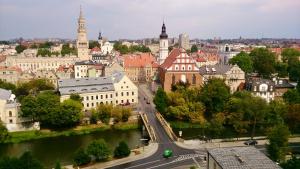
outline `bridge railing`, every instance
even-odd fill
[[[180,137],[179,139],[173,131],[170,125],[163,117],[159,112],[156,112],[156,116],[159,121],[165,130],[168,135],[171,139],[171,140],[176,141],[180,141]]]
[[[142,120],[149,135],[151,140],[151,142],[156,142],[157,140],[153,127],[150,125],[146,114],[141,112],[139,112],[139,114]]]

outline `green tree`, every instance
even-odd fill
[[[46,42],[41,44],[40,43],[39,48],[48,48],[46,49],[52,48],[50,47],[54,45],[53,42]]]
[[[99,47],[100,49],[100,43],[99,45],[98,41],[89,41],[89,49],[91,49],[95,47]]]
[[[290,63],[289,64],[288,68],[289,78],[292,81],[300,81],[300,61],[298,60],[296,60]]]
[[[288,106],[288,111],[285,117],[285,121],[287,125],[288,125],[292,132],[296,133],[300,133],[300,104],[292,104]]]
[[[198,48],[197,45],[193,44],[195,45],[192,45],[191,49],[191,53],[198,52]]]
[[[21,45],[17,45],[15,48],[15,49],[17,52],[18,53],[22,53],[26,48],[26,46]]]
[[[242,51],[231,59],[230,58],[229,63],[233,65],[237,64],[245,73],[251,73],[253,70],[253,61],[252,61],[250,56],[246,52]]]
[[[76,48],[74,47],[71,48],[69,44],[63,44],[61,52],[62,57],[63,56],[68,55],[73,55],[71,54],[76,55],[77,53]]]
[[[228,100],[230,96],[230,91],[229,87],[225,84],[224,80],[219,79],[215,78],[211,78],[213,79],[209,79],[207,83],[201,88],[200,93],[200,101],[205,104],[206,110],[206,116],[209,118],[211,118],[214,113],[219,112],[223,112],[225,105]]]
[[[70,96],[70,99],[75,101],[82,102],[83,98],[78,94],[77,93],[75,94],[72,93]]]
[[[287,63],[277,62],[276,61],[275,68],[276,72],[278,73],[278,77],[287,77],[288,75],[288,65]]]
[[[86,153],[84,149],[81,148],[77,150],[74,155],[73,159],[76,165],[79,166],[87,164],[91,162],[91,157]]]
[[[300,167],[300,159],[295,156],[293,156],[292,159],[290,159],[287,161],[281,164],[280,164],[283,169],[299,169]]]
[[[114,153],[114,157],[119,158],[121,158],[129,156],[131,151],[130,150],[126,142],[122,141],[118,143],[120,144],[115,148]]]
[[[19,158],[20,164],[19,168],[26,169],[43,169],[43,167],[41,163],[36,159],[32,156],[31,152],[26,152]]]
[[[122,111],[122,122],[127,122],[132,113],[131,114],[131,109],[129,108],[123,108]]]
[[[279,125],[274,127],[273,127],[267,137],[269,139],[269,143],[267,146],[267,150],[270,157],[273,161],[277,161],[280,162],[284,161],[288,146],[288,140],[290,133],[288,127],[283,125]]]
[[[283,124],[284,122],[284,116],[285,118],[288,111],[288,107],[286,103],[282,101],[278,100],[274,100],[276,101],[271,101],[268,106],[268,110],[265,117],[265,126],[266,124],[268,128],[269,127],[276,126],[276,125]]]
[[[14,93],[15,93],[16,87],[14,84],[7,82],[6,82],[1,79],[0,80],[0,88],[8,90],[10,90]]]
[[[61,166],[60,162],[58,161],[57,160],[55,167],[55,169],[62,169]]]
[[[30,95],[26,96],[22,99],[21,104],[22,105],[21,108],[22,116],[24,117],[28,117],[34,121],[38,121],[40,120],[39,107],[36,97],[32,96],[33,95]]]
[[[282,61],[286,63],[288,62],[289,63],[293,60],[297,60],[298,58],[299,56],[300,58],[300,52],[297,50],[293,48],[285,48],[287,49],[283,49],[281,54],[282,56]]]
[[[265,48],[256,48],[251,51],[250,56],[253,62],[253,67],[255,71],[261,75],[261,76],[266,78],[270,77],[271,74],[275,72],[275,56],[272,52]]]
[[[3,156],[0,160],[0,169],[20,169],[20,160],[18,158],[12,157],[12,158],[4,156],[4,158]]]
[[[212,134],[213,135],[216,137],[220,136],[224,130],[225,128],[224,126],[226,118],[225,113],[216,113],[218,114],[214,114],[209,126],[209,130]]]
[[[101,105],[97,106],[96,111],[98,116],[98,120],[99,119],[104,123],[108,124],[111,117],[112,113],[113,106],[109,104],[99,104]]]
[[[289,90],[283,94],[283,97],[284,101],[290,104],[293,104],[300,103],[300,93],[295,89],[291,89]]]
[[[9,138],[9,134],[7,129],[0,120],[0,143],[1,143],[8,139]]]
[[[96,140],[90,143],[87,148],[87,153],[90,155],[95,156],[93,157],[97,160],[95,161],[103,161],[108,159],[110,155],[110,150],[107,144],[104,139],[98,139],[100,140]]]
[[[47,57],[51,56],[51,53],[49,49],[45,48],[39,48],[37,54],[37,56],[40,56],[44,57],[49,56]]]
[[[158,90],[157,90],[153,101],[156,107],[156,108],[160,113],[165,114],[166,112],[166,110],[168,106],[168,97],[165,91],[160,87],[159,86]]]

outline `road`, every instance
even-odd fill
[[[152,125],[156,134],[158,145],[158,151],[149,157],[139,160],[112,167],[109,169],[137,169],[141,168],[146,169],[160,169],[173,168],[179,166],[187,165],[200,167],[204,165],[203,159],[206,154],[205,150],[188,150],[177,146],[168,136],[164,129],[159,122],[155,115],[156,110],[154,105],[152,101],[152,96],[149,90],[144,86],[139,86],[139,104],[140,104],[139,108],[141,112],[145,112],[148,117],[149,124]],[[173,157],[166,159],[162,157],[162,153],[167,148],[173,150]],[[150,101],[150,105],[146,103],[146,99]]]

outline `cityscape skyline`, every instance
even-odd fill
[[[290,0],[282,2],[278,0],[266,0],[262,1],[254,0],[247,0],[242,2],[235,0],[231,1],[225,0],[215,0],[207,2],[199,2],[194,0],[190,0],[184,3],[178,0],[170,2],[165,0],[151,1],[141,1],[139,0],[126,2],[117,0],[107,1],[100,1],[92,0],[84,1],[78,0],[72,1],[68,0],[62,1],[44,1],[30,0],[25,2],[17,0],[0,0],[0,40],[7,40],[21,37],[26,38],[53,38],[76,39],[76,29],[80,6],[81,5],[83,10],[83,14],[86,20],[88,39],[96,39],[99,31],[102,31],[104,36],[111,40],[124,39],[133,39],[158,37],[164,19],[169,37],[177,37],[181,33],[186,32],[192,39],[195,38],[205,39],[217,37],[224,39],[239,38],[240,36],[244,38],[300,38],[300,20],[296,18],[300,15],[298,10],[300,6],[300,1]]]

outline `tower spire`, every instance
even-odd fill
[[[80,14],[79,18],[83,18],[82,6],[80,4]]]

